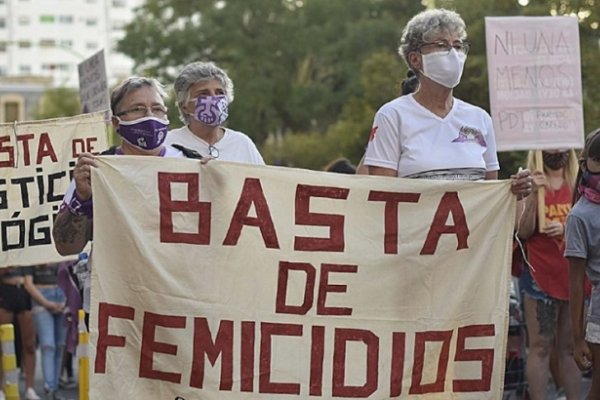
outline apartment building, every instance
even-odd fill
[[[78,88],[77,64],[104,48],[109,83],[113,84],[124,77],[131,74],[133,63],[129,58],[115,51],[117,41],[124,36],[124,26],[133,19],[133,9],[145,0],[0,0],[0,96],[8,90],[2,87],[2,81],[11,81],[11,113],[0,112],[0,117],[8,115],[20,115],[27,118],[29,113],[22,110],[15,114],[14,107],[15,99],[19,97],[16,82],[27,86],[29,81],[26,77],[31,77],[38,87],[41,77],[53,87],[63,87]],[[0,108],[6,102],[0,97]],[[24,92],[31,93],[30,88],[24,87]],[[0,122],[11,122],[1,117]],[[25,104],[25,111],[32,108]]]

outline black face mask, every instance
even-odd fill
[[[553,170],[558,170],[565,167],[567,165],[569,158],[569,151],[554,153],[542,152],[544,165]]]

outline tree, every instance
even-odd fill
[[[45,119],[63,117],[74,116],[80,114],[81,107],[79,100],[79,95],[76,90],[65,88],[53,88],[45,91],[41,98],[36,112],[34,116],[35,119]]]
[[[126,34],[118,48],[134,59],[138,73],[154,75],[169,84],[185,64],[199,60],[212,60],[228,71],[236,86],[236,98],[230,109],[230,126],[248,133],[262,148],[266,161],[318,169],[331,159],[343,154],[355,162],[362,156],[374,114],[379,106],[397,96],[406,68],[397,53],[401,31],[408,19],[423,9],[423,2],[391,0],[196,0],[192,10],[189,2],[177,0],[147,0],[126,30]],[[600,125],[600,91],[594,89],[600,84],[600,64],[596,62],[600,37],[600,11],[593,0],[529,0],[529,5],[521,6],[517,0],[437,0],[435,5],[457,10],[466,21],[472,46],[461,82],[454,93],[457,97],[489,110],[484,23],[485,16],[520,15],[552,15],[573,14],[580,17],[585,125],[588,132]],[[508,171],[514,171],[523,161],[523,153],[501,153],[501,162]],[[176,105],[170,100],[172,126],[177,126]]]
[[[423,7],[416,2],[399,2],[391,0],[254,0],[198,1],[192,13],[185,2],[170,0],[150,0],[137,13],[137,18],[126,29],[126,36],[119,44],[119,49],[132,57],[138,69],[170,82],[185,63],[197,60],[213,60],[228,71],[236,86],[236,99],[231,108],[230,125],[246,132],[260,144],[270,135],[312,131],[323,133],[337,120],[347,100],[360,94],[360,67],[363,60],[376,51],[395,53],[401,27],[408,17]]]

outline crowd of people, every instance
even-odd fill
[[[527,264],[519,279],[528,331],[527,379],[530,399],[544,399],[550,375],[563,390],[567,399],[581,399],[581,371],[593,368],[592,386],[588,399],[600,399],[600,216],[600,130],[589,137],[579,159],[572,148],[542,151],[543,170],[536,170],[536,152],[531,152],[528,168],[511,175],[511,191],[519,201],[519,219],[515,223],[515,234],[525,242]],[[374,116],[373,126],[364,157],[356,168],[346,159],[336,160],[326,167],[327,171],[351,174],[358,173],[391,177],[478,181],[498,178],[499,165],[491,116],[483,109],[454,97],[453,90],[460,82],[469,49],[465,24],[456,12],[433,8],[415,15],[405,27],[399,52],[411,72],[403,84],[402,95],[382,106]],[[123,81],[111,94],[112,126],[123,140],[104,154],[199,158],[204,162],[228,161],[264,165],[263,158],[248,135],[225,126],[234,93],[233,83],[225,71],[211,62],[194,62],[184,67],[174,82],[175,97],[183,127],[169,131],[165,88],[154,78],[133,76]],[[5,269],[0,283],[0,323],[18,321],[22,346],[22,358],[26,381],[25,399],[40,399],[33,387],[36,339],[41,349],[46,398],[59,399],[56,393],[63,365],[64,347],[73,352],[72,333],[66,330],[76,318],[72,309],[80,304],[89,314],[89,271],[92,266],[92,254],[83,273],[70,265],[62,268],[56,265]],[[53,237],[56,248],[61,255],[76,256],[92,241],[93,220],[91,171],[96,165],[95,155],[85,153],[80,156],[73,172],[73,178],[53,227]],[[544,189],[545,219],[539,222],[537,195],[530,194]]]

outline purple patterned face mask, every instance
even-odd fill
[[[130,121],[123,121],[116,117],[119,121],[119,125],[117,131],[126,141],[135,146],[144,150],[152,150],[157,148],[163,144],[167,134],[169,121],[157,118],[152,116],[150,116]]]
[[[197,96],[195,110],[193,117],[196,120],[210,126],[219,126],[227,120],[228,116],[228,101],[225,95],[219,95],[215,96]]]
[[[584,170],[582,175],[582,179],[581,183],[578,188],[579,193],[590,201],[596,203],[600,203],[600,173],[593,173],[588,170]]]

